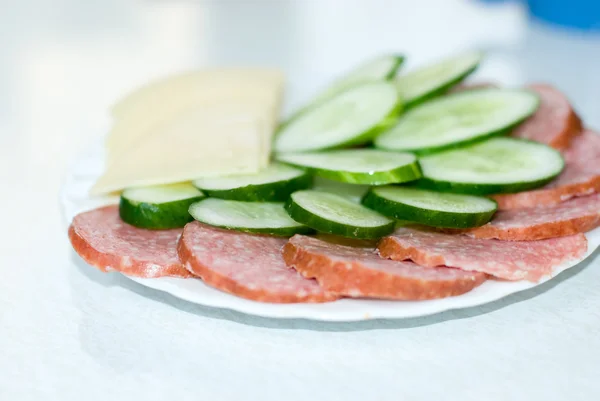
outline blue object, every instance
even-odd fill
[[[524,4],[528,9],[530,17],[534,19],[556,25],[587,31],[595,31],[600,32],[600,0],[515,0]],[[508,2],[511,0],[479,0],[486,3],[495,3]]]
[[[530,15],[539,20],[563,26],[586,30],[595,30],[600,31],[600,0],[528,0],[526,3],[529,9]]]

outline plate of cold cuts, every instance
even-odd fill
[[[104,169],[104,149],[100,141],[79,157],[68,171],[60,199],[74,249],[87,263],[104,271],[116,271],[143,285],[197,304],[273,318],[303,318],[327,321],[354,321],[379,318],[404,318],[428,315],[454,309],[478,306],[539,285],[588,258],[600,244],[600,135],[584,127],[564,96],[548,84],[530,87],[540,95],[541,104],[535,114],[514,130],[511,135],[546,144],[560,151],[566,163],[561,174],[541,188],[493,196],[499,208],[490,222],[474,229],[455,231],[437,231],[420,226],[400,225],[390,234],[377,241],[346,240],[331,236],[297,234],[291,237],[261,235],[223,229],[194,221],[181,228],[165,230],[146,230],[126,224],[119,218],[118,196],[91,197],[88,192]]]

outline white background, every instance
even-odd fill
[[[565,90],[590,126],[600,127],[600,38],[586,38],[527,23],[523,12],[515,5],[486,8],[475,2],[454,0],[358,1],[327,0],[100,1],[32,0],[3,2],[0,14],[0,174],[2,179],[0,249],[0,400],[310,400],[593,400],[600,395],[600,262],[587,262],[537,289],[482,307],[408,320],[331,324],[297,320],[272,320],[192,305],[138,285],[117,274],[102,274],[82,264],[70,249],[56,199],[64,169],[73,156],[108,127],[107,107],[118,97],[152,77],[206,64],[265,64],[283,67],[290,77],[288,111],[337,73],[368,57],[384,51],[401,51],[410,55],[410,65],[472,47],[490,50],[490,59],[478,75],[514,85],[533,80],[549,80]]]

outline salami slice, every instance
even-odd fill
[[[600,135],[587,129],[579,136],[573,139],[570,146],[564,154],[566,165],[564,170],[558,178],[541,189],[512,194],[497,195],[493,197],[497,202],[499,210],[507,210],[540,206],[556,205],[574,197],[589,195],[600,191]]]
[[[332,239],[322,239],[295,234],[284,247],[283,253],[286,263],[308,278],[314,278],[327,290],[344,296],[401,300],[420,300],[441,298],[463,294],[478,286],[486,279],[486,275],[481,273],[466,272],[462,270],[444,267],[432,268],[421,267],[411,262],[399,262],[383,259],[378,256],[373,244],[341,241]]]
[[[177,242],[183,229],[157,230],[140,229],[125,223],[119,217],[118,205],[110,205],[79,214],[74,218],[69,230],[69,237],[75,251],[89,264],[103,271],[118,271],[127,275],[145,278],[153,278],[167,276],[187,278],[192,276],[180,263],[177,256]]]
[[[572,199],[554,206],[520,209],[497,212],[492,221],[483,226],[466,231],[468,235],[478,238],[498,239],[509,241],[527,241],[566,236],[589,231],[600,225],[600,194],[586,196]]]
[[[527,87],[539,95],[541,101],[540,106],[534,115],[514,130],[512,136],[544,143],[558,150],[566,149],[569,145],[571,140],[582,132],[582,127],[581,121],[572,108],[568,100],[561,92],[549,85],[543,84],[535,84]]]
[[[195,221],[186,225],[178,247],[179,258],[189,271],[198,276],[209,285],[226,292],[245,298],[257,301],[276,303],[321,302],[333,301],[338,297],[324,291],[315,280],[306,279],[286,266],[281,255],[281,249],[288,240],[280,237],[272,237],[218,229]]]
[[[543,277],[552,273],[554,269],[565,263],[581,260],[587,251],[587,240],[583,234],[537,241],[521,242],[510,242],[470,238],[459,235],[436,232],[425,229],[402,227],[380,241],[378,248],[381,256],[395,260],[411,260],[420,265],[432,267],[445,265],[459,268],[463,270],[481,272],[506,280],[521,280],[538,281]]]

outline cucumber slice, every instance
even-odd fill
[[[390,152],[372,149],[351,149],[349,150],[338,150],[316,153],[283,154],[278,157],[280,161],[308,169],[321,177],[348,183],[356,184],[379,185],[391,183],[400,183],[412,181],[422,177],[417,159],[413,154],[407,153]]]
[[[166,229],[182,227],[192,219],[188,211],[189,205],[204,198],[204,194],[192,185],[187,183],[131,188],[126,189],[121,193],[119,208],[120,216],[123,221],[137,227],[149,229]]]
[[[312,183],[312,176],[306,171],[282,164],[278,163],[273,163],[265,169],[256,174],[246,175],[236,175],[217,177],[208,177],[195,180],[193,184],[210,196],[224,199],[244,201],[278,201],[282,202],[286,200],[292,192],[310,187]]]
[[[383,55],[368,61],[355,68],[336,80],[316,97],[314,103],[320,103],[354,86],[365,83],[390,79],[394,77],[404,60],[404,56],[400,55]]]
[[[420,68],[397,77],[395,81],[403,102],[406,108],[412,107],[435,96],[442,94],[447,90],[464,79],[476,70],[484,55],[479,52],[467,52]]]
[[[314,179],[313,189],[319,191],[332,193],[346,198],[356,203],[360,203],[361,200],[371,187],[367,185],[349,184],[327,179],[317,176]]]
[[[393,55],[383,55],[363,63],[335,81],[316,96],[310,103],[294,113],[280,126],[280,129],[309,109],[314,107],[346,90],[354,86],[370,82],[388,80],[393,78],[404,61],[404,56],[400,55]]]
[[[290,216],[295,220],[313,228],[318,231],[352,238],[369,239],[382,237],[392,232],[395,225],[394,221],[383,216],[378,213],[348,199],[331,193],[312,190],[303,190],[292,194],[285,207]]]
[[[362,201],[364,205],[384,215],[395,219],[414,222],[430,226],[448,228],[467,228],[480,226],[490,221],[497,208],[496,202],[484,197],[447,193],[443,193],[409,187],[385,186],[371,189]]]
[[[295,234],[308,234],[314,231],[295,221],[286,213],[283,203],[246,202],[209,198],[192,204],[189,208],[189,212],[195,220],[217,227],[245,232],[283,236],[291,236]]]
[[[281,129],[275,139],[274,146],[275,151],[280,153],[289,152],[302,152],[361,144],[370,141],[374,136],[394,123],[401,106],[398,94],[393,84],[388,82],[375,82],[360,85],[343,92],[328,100],[317,107],[312,108],[295,119]]]
[[[499,137],[458,149],[449,150],[421,158],[420,162],[424,178],[418,182],[418,186],[453,192],[484,195],[489,194],[518,192],[535,188],[542,186],[556,177],[564,169],[564,161],[559,152],[545,145],[521,139]]]
[[[539,98],[534,93],[523,90],[514,90],[490,88],[461,92],[442,97],[423,104],[406,112],[394,127],[380,135],[375,141],[375,147],[391,150],[416,152],[422,154],[441,150],[452,147],[459,146],[505,132],[519,123],[535,112],[539,103]]]

